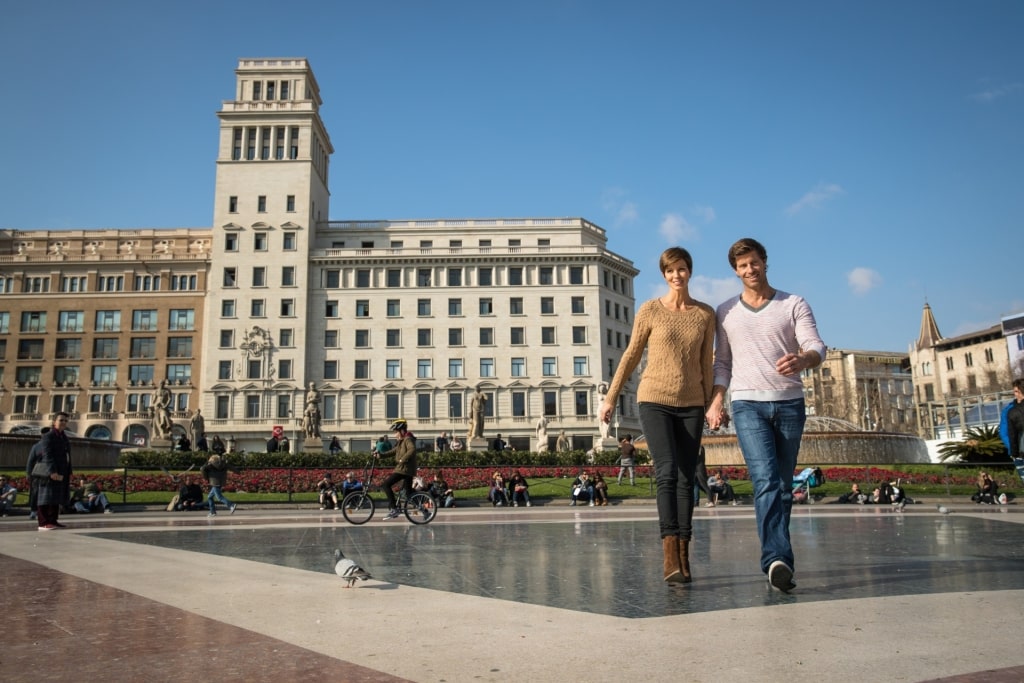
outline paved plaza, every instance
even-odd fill
[[[1024,681],[1024,563],[1024,506],[985,507],[946,501],[947,515],[927,503],[900,512],[884,508],[820,504],[795,507],[792,526],[798,589],[789,595],[769,589],[757,566],[758,547],[750,505],[696,511],[692,585],[670,586],[661,581],[661,550],[652,503],[573,508],[560,501],[531,508],[445,510],[427,527],[377,516],[365,526],[350,526],[337,513],[307,509],[240,509],[234,514],[139,512],[63,517],[69,529],[40,533],[25,516],[0,520],[0,566],[4,582],[3,670],[31,672],[44,666],[47,680],[179,680],[199,677],[226,680],[452,681],[553,680],[764,681],[884,679],[891,681]],[[333,571],[333,549],[340,548],[375,576],[347,590]]]

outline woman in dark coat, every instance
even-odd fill
[[[39,463],[47,469],[46,476],[34,478],[38,481],[37,503],[38,529],[42,532],[64,527],[58,520],[60,509],[68,503],[72,470],[69,440],[65,433],[69,417],[66,412],[58,412],[55,416],[51,430],[44,435],[42,441],[42,452]]]

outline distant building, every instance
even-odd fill
[[[950,438],[959,433],[963,426],[998,424],[1000,408],[1008,399],[1014,374],[1011,369],[1009,344],[1022,342],[1018,333],[1004,333],[1004,327],[1016,328],[1023,316],[1004,318],[1003,324],[951,338],[942,338],[930,306],[926,303],[923,311],[919,339],[910,347],[910,358],[913,375],[920,434],[925,439]]]
[[[460,219],[329,221],[329,168],[333,147],[319,114],[321,99],[313,72],[305,59],[243,59],[238,63],[235,95],[222,106],[212,228],[158,230],[0,231],[0,430],[45,423],[57,409],[71,412],[73,432],[144,445],[151,437],[149,408],[154,387],[166,378],[173,392],[176,429],[182,433],[195,409],[202,408],[207,430],[250,450],[261,448],[276,424],[297,432],[310,383],[318,393],[323,439],[337,435],[347,450],[367,450],[395,417],[405,417],[422,438],[443,431],[465,437],[469,399],[478,386],[488,398],[484,436],[500,433],[517,449],[529,450],[537,418],[547,416],[551,435],[565,430],[576,448],[589,449],[597,435],[597,386],[610,380],[629,340],[635,309],[633,283],[638,271],[630,261],[608,250],[605,230],[581,218]],[[621,429],[639,433],[635,376],[622,394],[617,419]]]
[[[843,419],[865,430],[917,434],[917,425],[913,391],[913,381],[907,354],[879,351],[860,351],[837,349],[827,349],[826,356],[818,367],[804,371],[802,376],[809,415]]]

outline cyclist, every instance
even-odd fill
[[[396,497],[393,487],[397,482],[403,482],[403,487],[407,497],[413,492],[412,483],[417,471],[416,441],[413,433],[408,430],[407,420],[403,419],[396,419],[389,429],[396,434],[397,445],[386,452],[375,454],[375,458],[395,456],[396,464],[393,473],[386,478],[383,483],[384,490],[388,500],[389,512],[384,520],[396,518],[400,513],[398,509]]]

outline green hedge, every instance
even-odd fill
[[[420,452],[419,467],[578,467],[591,465],[614,466],[619,457],[618,450],[609,450],[594,454],[592,463],[584,451],[573,451],[561,453],[546,452],[540,453],[521,451],[448,452],[442,453]],[[227,454],[228,463],[257,468],[306,468],[355,469],[365,467],[370,455],[366,453],[341,453],[336,456],[323,452],[303,452],[293,453],[277,453],[254,452]],[[175,471],[186,470],[191,464],[197,468],[207,461],[209,453],[156,450],[138,450],[122,453],[119,459],[119,466],[140,469],[156,469],[162,467]],[[638,451],[636,461],[638,465],[649,464],[647,451]]]

